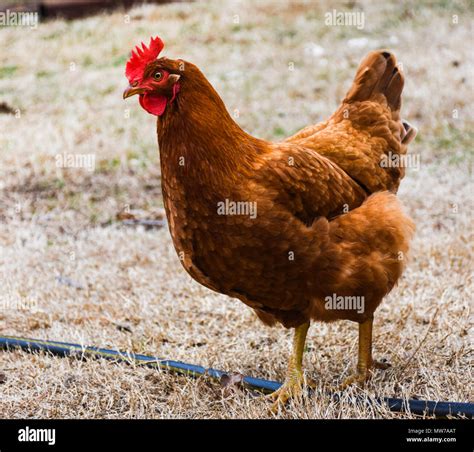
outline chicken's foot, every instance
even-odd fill
[[[371,318],[362,323],[359,324],[359,338],[358,361],[356,373],[345,380],[339,388],[339,390],[343,390],[354,383],[363,386],[369,378],[371,373],[371,368],[387,369],[391,364],[372,360],[372,338],[373,316]]]
[[[280,407],[286,404],[289,399],[293,399],[302,400],[304,386],[315,387],[315,384],[312,380],[305,378],[302,366],[302,362],[306,337],[311,322],[308,322],[295,328],[292,350],[289,360],[287,372],[285,380],[282,386],[277,390],[268,396],[270,399],[275,400],[270,411],[277,412]]]

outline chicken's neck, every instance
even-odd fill
[[[217,93],[204,76],[197,70],[196,76],[187,80],[173,103],[167,107],[168,111],[158,119],[157,128],[162,172],[164,177],[170,176],[178,180],[181,184],[195,187],[198,180],[200,186],[217,187],[223,180],[230,181],[252,170],[265,148],[265,142],[249,135],[238,126],[228,113],[224,104]]]

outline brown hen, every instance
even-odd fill
[[[274,396],[277,404],[301,394],[303,383],[302,358],[306,334],[311,320],[322,321],[351,320],[359,323],[359,358],[356,375],[345,383],[364,382],[374,364],[371,353],[373,314],[385,295],[389,293],[401,275],[414,225],[403,213],[395,194],[404,173],[403,166],[389,164],[407,153],[407,144],[416,136],[416,129],[399,119],[404,78],[392,53],[385,51],[372,51],[361,63],[352,86],[340,107],[326,122],[308,127],[282,142],[273,143],[253,137],[242,130],[230,116],[219,96],[199,69],[189,62],[157,57],[164,44],[157,38],[133,52],[126,71],[130,84],[123,97],[138,94],[143,108],[158,117],[157,126],[161,163],[163,197],[173,243],[184,268],[196,280],[210,289],[239,299],[252,308],[263,322],[270,326],[278,322],[288,328],[295,328],[295,338],[285,383]]]

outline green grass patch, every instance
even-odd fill
[[[48,78],[53,76],[54,74],[53,72],[49,71],[41,70],[36,73],[36,78],[40,79],[43,78]]]
[[[286,130],[280,126],[276,126],[273,130],[273,135],[276,137],[285,137],[287,134]]]
[[[12,66],[6,66],[0,67],[0,78],[7,78],[12,76],[17,72],[18,68],[19,67],[14,65]]]

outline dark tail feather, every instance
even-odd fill
[[[404,76],[397,64],[395,56],[390,52],[386,50],[377,50],[369,53],[364,59],[358,69],[353,83],[343,102],[348,103],[368,101],[379,102],[383,102],[383,96],[386,100],[386,103],[390,109],[392,119],[400,122],[401,136],[402,144],[407,145],[417,136],[417,129],[406,121],[400,121],[400,111],[402,102],[402,94],[404,86]]]
[[[418,132],[417,128],[413,126],[408,122],[407,121],[403,121],[403,125],[405,132],[405,134],[402,139],[402,144],[407,145],[414,140]]]
[[[386,98],[394,119],[398,119],[399,113],[401,106],[401,96],[404,84],[404,78],[403,74],[397,66],[397,62],[395,56],[390,52],[385,50],[371,51],[362,62],[359,67],[352,85],[343,102],[349,103],[368,100],[377,100],[378,95],[382,95]]]

